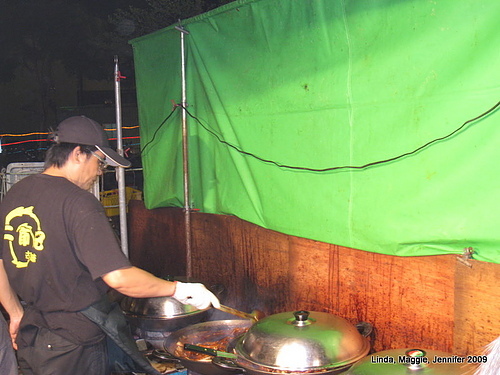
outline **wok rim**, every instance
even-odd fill
[[[212,328],[217,329],[221,324],[232,329],[240,327],[245,328],[245,327],[250,328],[253,323],[248,320],[230,319],[232,320],[217,320],[202,322],[190,325],[174,331],[163,340],[163,349],[168,353],[181,361],[188,363],[213,365],[211,359],[207,361],[195,360],[177,356],[169,350],[169,346],[176,345],[179,340],[186,332],[195,333],[196,328]],[[236,336],[228,343],[228,347],[238,338],[244,334]],[[186,342],[182,340],[182,344],[189,343],[197,345],[202,345],[202,342],[192,343],[194,342]],[[208,332],[211,329],[207,329]]]
[[[362,337],[364,344],[362,348],[357,355],[340,362],[336,362],[321,366],[313,366],[301,368],[288,368],[281,366],[268,365],[259,363],[250,358],[244,353],[237,349],[243,338],[242,336],[235,340],[234,341],[234,347],[227,351],[233,351],[237,356],[234,362],[245,369],[253,371],[255,370],[265,372],[271,374],[276,373],[272,370],[286,371],[291,374],[298,373],[303,373],[312,374],[316,373],[320,374],[335,370],[349,367],[365,357],[370,351],[371,347],[370,340],[366,337]]]

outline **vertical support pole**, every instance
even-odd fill
[[[124,167],[116,167],[116,176],[118,184],[119,202],[120,233],[121,245],[122,251],[127,257],[129,256],[128,245],[127,219],[127,215],[125,183]],[[123,157],[122,128],[121,103],[120,86],[120,81],[122,77],[118,67],[118,56],[114,56],[115,67],[114,71],[115,81],[115,96],[116,118],[117,140],[117,152]]]
[[[186,240],[186,276],[189,281],[192,275],[192,245],[191,241],[192,237],[191,232],[191,209],[190,205],[189,178],[189,166],[188,137],[187,116],[186,109],[187,105],[186,98],[186,72],[185,49],[185,43],[184,36],[190,33],[181,26],[175,27],[180,32],[181,52],[181,66],[182,102],[182,140],[183,162],[184,203],[185,230]]]

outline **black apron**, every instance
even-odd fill
[[[139,350],[132,336],[130,327],[124,316],[117,302],[111,302],[105,294],[102,299],[81,311],[87,318],[99,326],[107,336],[108,348],[108,356],[112,371],[119,372],[141,372],[153,375],[161,375],[161,373],[152,367],[150,363]]]

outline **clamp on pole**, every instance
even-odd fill
[[[461,256],[456,256],[457,260],[466,266],[470,268],[472,268],[472,264],[468,261],[474,258],[472,256],[474,252],[474,251],[472,247],[467,247],[466,249],[465,247]]]

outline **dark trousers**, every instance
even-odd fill
[[[0,375],[18,375],[17,367],[17,363],[15,353],[12,344],[10,335],[8,331],[8,326],[1,313],[0,314]]]
[[[92,345],[82,346],[73,343],[60,336],[53,333],[45,328],[38,327],[36,333],[30,332],[31,339],[29,344],[19,348],[18,353],[18,358],[21,375],[109,375],[106,343],[106,339]],[[20,331],[20,335],[24,334]]]

